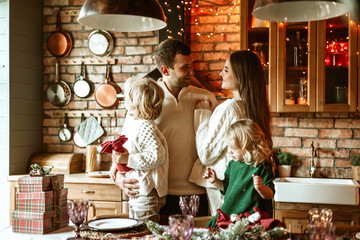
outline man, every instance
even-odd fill
[[[189,85],[194,74],[192,64],[191,49],[187,44],[179,40],[171,39],[167,39],[160,44],[155,53],[155,60],[158,68],[162,75],[158,82],[165,92],[165,97],[161,114],[155,121],[167,141],[169,152],[169,172],[168,193],[165,206],[160,211],[160,215],[168,215],[180,213],[179,204],[179,197],[186,195],[200,195],[200,207],[197,216],[208,216],[208,204],[205,189],[188,181],[189,176],[194,163],[197,158],[194,127],[194,112],[197,101],[206,99],[211,102],[212,108],[216,107],[217,103],[215,96],[206,90]],[[125,193],[131,197],[136,195],[138,187],[136,179],[127,179],[117,171],[115,183],[126,192]],[[111,170],[114,171],[114,166]]]

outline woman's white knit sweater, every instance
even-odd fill
[[[194,124],[196,135],[196,142],[197,152],[199,157],[194,165],[190,176],[189,181],[201,186],[208,187],[214,187],[202,177],[207,167],[213,168],[220,179],[224,179],[224,173],[228,164],[231,159],[227,153],[227,146],[225,142],[225,134],[229,126],[235,122],[246,117],[243,103],[241,100],[229,99],[217,106],[212,114],[210,110],[204,109],[196,109],[194,116]]]
[[[136,178],[139,182],[140,187],[139,192],[142,195],[148,195],[154,187],[157,191],[160,198],[166,195],[168,191],[168,174],[169,162],[167,142],[165,138],[158,128],[154,121],[139,119],[134,119],[129,116],[127,116],[122,133],[128,137],[128,141],[123,146],[128,150],[129,154],[128,162],[127,166],[134,169],[126,173],[126,177],[132,178]]]

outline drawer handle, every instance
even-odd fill
[[[86,193],[84,194],[91,193],[95,193],[95,191],[93,190],[82,190],[81,193]]]

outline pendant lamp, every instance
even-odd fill
[[[337,17],[347,13],[351,10],[346,2],[354,0],[256,0],[252,14],[253,16],[257,18],[274,22],[297,22],[314,21]]]
[[[77,20],[81,24],[94,29],[123,32],[139,32],[159,30],[166,27],[166,18],[162,9],[158,1],[156,0],[86,0],[81,9],[79,16]]]

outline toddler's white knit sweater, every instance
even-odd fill
[[[123,146],[128,150],[129,154],[128,162],[127,166],[134,169],[126,173],[126,177],[135,178],[139,181],[140,190],[139,191],[141,195],[146,195],[150,193],[152,189],[156,189],[160,198],[166,195],[168,190],[168,174],[169,162],[167,142],[165,138],[158,128],[154,121],[139,119],[134,119],[127,115],[124,125],[122,133],[128,137],[128,141]]]

